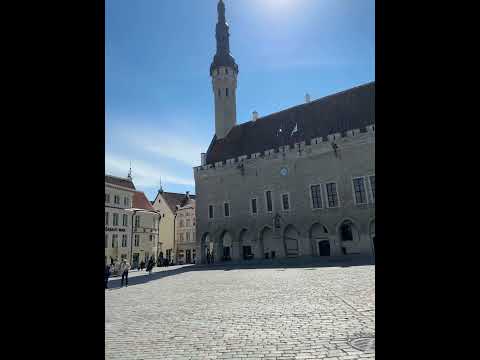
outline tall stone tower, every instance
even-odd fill
[[[222,0],[220,0],[217,7],[218,15],[218,21],[216,25],[216,53],[210,68],[210,74],[212,81],[214,95],[215,111],[215,131],[217,139],[223,139],[236,124],[236,94],[238,67],[230,53],[229,44],[229,27],[225,18],[225,6]]]

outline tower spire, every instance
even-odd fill
[[[130,166],[129,171],[127,177],[128,179],[132,180],[132,173],[131,160],[130,162]]]

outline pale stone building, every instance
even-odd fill
[[[137,191],[135,187],[130,174],[127,178],[122,178],[109,175],[105,175],[105,263],[111,264],[125,258],[135,267],[140,261],[145,260],[152,256],[156,260],[162,245],[159,241],[159,227],[160,215],[153,208],[143,192]]]
[[[195,195],[190,195],[188,190],[181,203],[177,207],[176,226],[175,224],[176,234],[176,259],[178,264],[188,264],[195,263],[196,257],[196,228],[195,205]]]
[[[131,263],[134,268],[142,261],[147,262],[151,257],[156,261],[162,249],[162,245],[159,235],[159,230],[160,214],[156,211],[148,200],[143,192],[137,192],[134,193],[133,200],[133,207],[129,209],[132,213],[132,237],[133,241],[131,244]]]
[[[129,259],[129,248],[127,245],[130,241],[132,232],[131,211],[127,210],[132,206],[133,197],[136,190],[134,185],[130,176],[126,178],[121,178],[109,175],[105,175],[105,263],[109,264],[124,258]]]
[[[176,264],[177,262],[177,247],[178,237],[176,229],[177,227],[177,209],[182,207],[188,195],[192,200],[194,195],[183,194],[179,193],[165,192],[161,187],[154,201],[152,201],[153,208],[160,214],[161,220],[159,230],[159,236],[162,243],[162,253],[163,257]],[[181,249],[185,249],[183,245]],[[182,212],[182,218],[184,213]]]
[[[255,111],[251,121],[236,125],[236,93],[238,66],[229,51],[229,28],[225,19],[225,7],[221,0],[218,5],[218,22],[216,28],[217,50],[210,69],[215,102],[215,134],[206,153],[201,155],[202,165],[194,168],[196,191],[197,247],[196,256],[204,263],[208,247],[216,260],[309,256],[327,256],[349,254],[375,254],[375,82],[369,83],[313,101],[307,94],[305,103],[260,118]]]

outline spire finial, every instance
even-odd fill
[[[130,162],[130,166],[128,174],[127,178],[128,177],[131,181],[132,179],[132,171],[131,160]]]

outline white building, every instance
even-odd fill
[[[137,266],[142,260],[146,262],[151,257],[156,260],[163,245],[159,241],[159,228],[160,214],[155,211],[143,192],[137,191],[135,187],[130,174],[127,178],[123,178],[107,175],[105,175],[105,263],[111,264],[125,258],[131,263],[133,267]]]
[[[195,263],[196,257],[196,231],[195,202],[195,195],[190,195],[188,191],[178,206],[176,212],[177,215],[175,219],[176,239],[176,244],[177,264],[186,264]]]
[[[131,227],[131,213],[130,209],[132,205],[134,194],[136,190],[131,178],[121,178],[109,175],[105,175],[105,263],[111,263],[119,260],[123,258],[129,258],[129,249],[128,245],[130,241],[132,232]]]

